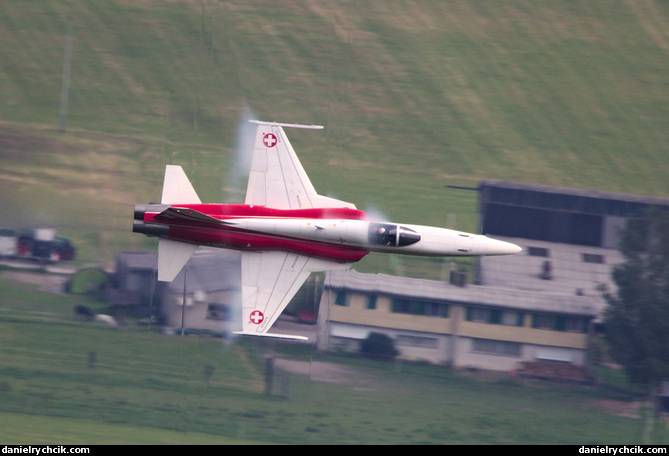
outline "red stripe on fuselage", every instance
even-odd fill
[[[344,207],[338,208],[320,208],[298,209],[275,209],[262,206],[230,204],[189,204],[187,205],[173,205],[176,207],[183,207],[195,210],[221,220],[233,218],[267,217],[290,218],[336,219],[346,219],[361,220],[369,218],[363,211]]]
[[[237,228],[233,225],[199,222],[179,222],[170,223],[169,238],[173,240],[208,246],[238,250],[252,250],[256,251],[279,250],[336,261],[349,262],[359,261],[369,252],[365,249],[305,240],[277,235],[271,235]],[[186,205],[173,205],[175,207],[192,209],[222,221],[243,218],[287,218],[363,220],[368,218],[363,211],[347,208],[322,208],[287,210],[269,208],[261,206],[217,204],[190,204]],[[160,222],[154,219],[157,214],[146,213],[145,222]]]

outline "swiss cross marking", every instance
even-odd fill
[[[275,146],[277,142],[277,139],[275,135],[271,133],[269,133],[264,135],[263,139],[263,143],[266,147],[270,148]]]
[[[257,325],[261,323],[264,319],[264,315],[261,311],[257,310],[255,310],[249,315],[250,320],[252,323]]]

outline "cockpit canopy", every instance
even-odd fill
[[[396,247],[409,245],[418,242],[421,238],[420,234],[409,228],[391,223],[370,223],[369,228],[369,242],[373,244]]]

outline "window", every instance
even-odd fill
[[[533,328],[540,329],[580,333],[585,333],[587,330],[587,320],[583,318],[542,314],[535,314],[533,317]]]
[[[229,311],[227,306],[223,304],[213,303],[208,303],[205,319],[209,320],[224,321],[229,320]]]
[[[523,326],[523,315],[521,312],[511,311],[502,311],[500,324],[508,326]]]
[[[428,337],[409,335],[397,335],[396,340],[397,344],[401,345],[418,347],[431,348],[438,349],[438,339],[433,337]]]
[[[448,318],[448,304],[431,301],[418,300],[414,300],[406,298],[392,298],[392,313],[399,313],[435,317]]]
[[[366,309],[371,310],[375,310],[377,306],[377,296],[375,295],[369,295],[368,297]]]
[[[556,329],[556,317],[554,316],[543,314],[535,314],[533,317],[533,327],[537,329],[543,329],[552,330]]]
[[[564,330],[569,332],[586,333],[586,322],[583,318],[568,317],[564,317]]]
[[[394,313],[413,314],[412,307],[412,301],[406,299],[396,298],[392,298],[392,312]]]
[[[522,326],[523,322],[523,315],[521,312],[490,308],[480,307],[467,307],[467,321],[492,324],[499,324],[509,326]]]
[[[428,316],[441,317],[445,318],[448,317],[448,305],[442,303],[430,302],[424,302],[424,315]]]
[[[545,248],[537,247],[533,247],[529,246],[527,250],[529,256],[545,257],[549,257],[550,255],[549,249]]]
[[[371,223],[369,226],[369,241],[374,244],[397,247],[409,245],[418,242],[421,238],[420,234],[411,229],[410,228],[389,223]]]
[[[605,259],[603,255],[598,254],[594,254],[582,253],[582,261],[586,263],[599,264],[605,264]]]
[[[335,305],[344,307],[348,307],[349,305],[349,297],[348,293],[344,292],[339,292],[336,297],[335,301]]]
[[[472,351],[477,352],[496,355],[511,356],[520,356],[521,352],[521,343],[483,339],[472,339]]]
[[[488,323],[491,317],[489,309],[481,308],[477,307],[467,308],[467,320],[470,321],[477,322]]]

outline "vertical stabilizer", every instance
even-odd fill
[[[347,207],[355,209],[354,204],[319,195],[316,191],[298,158],[284,131],[284,127],[307,129],[322,129],[323,126],[291,124],[251,120],[257,127],[247,190],[245,204],[271,207],[278,209],[301,209],[315,207]]]

